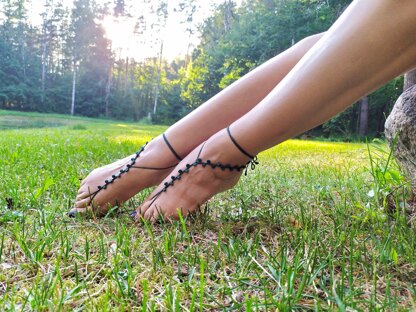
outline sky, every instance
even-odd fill
[[[132,57],[138,60],[157,55],[160,50],[160,45],[152,47],[148,43],[144,44],[134,35],[133,30],[137,19],[115,19],[111,17],[107,17],[103,22],[103,26],[107,34],[108,39],[112,40],[112,46],[114,51],[123,57]],[[165,29],[161,33],[161,38],[163,38],[163,56],[171,60],[177,56],[186,54],[190,41],[192,47],[198,44],[198,34],[193,35],[191,39],[186,31],[186,25],[180,22],[185,18],[173,9],[177,7],[180,0],[168,0],[168,11],[169,13]],[[199,24],[213,13],[213,7],[225,1],[223,0],[194,0],[198,8],[194,16],[194,23]],[[35,23],[40,23],[40,18],[39,14],[42,10],[42,5],[43,1],[37,0],[32,0],[30,18]],[[140,5],[140,1],[129,0],[124,2],[133,6],[133,12],[144,12]],[[63,0],[68,7],[72,7],[73,0]],[[237,4],[241,4],[241,0],[234,0]],[[105,0],[97,0],[97,2],[105,2]],[[151,20],[152,16],[145,16]],[[148,34],[148,36],[155,36],[155,34]]]

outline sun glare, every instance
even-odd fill
[[[163,52],[164,57],[171,60],[180,55],[184,56],[188,52],[188,47],[191,40],[191,46],[195,46],[200,40],[196,35],[191,38],[185,30],[187,26],[180,23],[185,18],[175,11],[175,9],[180,1],[178,0],[170,0],[169,5],[169,16],[166,22],[166,27],[161,34],[156,35],[151,33],[147,33],[139,36],[134,34],[135,23],[138,19],[132,18],[107,16],[101,22],[106,33],[106,37],[112,42],[112,50],[119,56],[123,58],[128,57],[138,60],[142,60],[149,57],[157,56],[160,50],[160,40],[163,40],[164,47]],[[213,4],[220,4],[224,0],[195,0],[198,4],[198,9],[194,17],[194,23],[197,25],[212,13]],[[31,9],[29,13],[29,18],[34,25],[40,25],[42,21],[41,15],[43,8],[39,1],[30,0]],[[73,0],[63,0],[65,7],[71,8],[73,4]],[[130,1],[133,3],[140,9],[141,1]],[[152,44],[152,40],[156,38],[159,39],[159,44]],[[149,14],[145,16],[151,21],[153,17]],[[239,5],[243,0],[234,0]],[[100,3],[104,3],[104,0],[96,0]]]
[[[129,56],[130,58],[134,49],[135,44],[134,35],[134,22],[129,20],[120,18],[116,18],[112,16],[106,16],[102,22],[102,25],[106,33],[106,37],[111,41],[112,50],[123,57]]]
[[[154,34],[148,32],[140,35],[134,33],[135,22],[131,19],[125,18],[118,18],[111,16],[106,16],[102,22],[102,25],[106,33],[106,37],[112,42],[112,49],[118,56],[134,58],[138,61],[148,57],[153,57],[158,55],[160,51],[160,44],[162,39],[164,45],[163,56],[168,59],[172,59],[179,55],[185,55],[189,42],[189,35],[183,30],[183,26],[173,19],[168,19],[166,27],[157,35],[161,37],[156,39]]]

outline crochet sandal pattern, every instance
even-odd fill
[[[205,143],[202,146],[195,161],[190,164],[186,164],[184,169],[179,169],[177,176],[171,176],[170,182],[165,182],[163,188],[151,198],[151,203],[149,204],[149,208],[156,200],[156,199],[170,187],[174,186],[175,182],[180,180],[183,175],[188,173],[192,167],[202,166],[204,168],[208,166],[212,168],[212,169],[219,168],[224,171],[227,170],[240,172],[245,169],[245,174],[246,176],[249,166],[252,171],[259,163],[257,157],[251,155],[242,148],[236,141],[232,135],[229,126],[227,132],[230,138],[234,145],[238,148],[240,152],[247,156],[250,160],[244,165],[239,165],[223,164],[220,162],[212,163],[210,159],[205,161],[200,158],[200,156],[204,147]],[[131,214],[132,218],[136,216],[136,211]]]
[[[118,174],[114,175],[109,179],[105,180],[103,184],[98,186],[96,191],[90,194],[90,200],[87,207],[93,203],[94,198],[103,190],[107,189],[112,183],[121,177],[132,169],[156,170],[160,170],[160,171],[164,170],[171,169],[177,166],[177,164],[170,166],[162,168],[154,167],[149,167],[137,166],[135,165],[139,158],[141,154],[145,149],[149,142],[146,142],[140,149],[139,151],[135,153],[134,157],[131,158],[129,163],[124,168],[120,170]],[[182,159],[177,153],[167,139],[167,138],[164,132],[162,136],[166,144],[174,156],[181,162]],[[79,213],[75,208],[68,212],[68,217],[75,217]]]

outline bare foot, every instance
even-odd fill
[[[143,150],[138,154],[134,154],[110,164],[93,170],[82,182],[76,198],[76,202],[74,208],[69,212],[69,216],[73,216],[77,213],[83,213],[90,209],[96,215],[104,215],[110,208],[121,204],[129,199],[142,190],[160,183],[172,169],[178,161],[176,157],[168,147],[161,136],[159,136],[147,144]],[[139,167],[146,167],[146,169]]]
[[[209,139],[205,144],[198,147],[186,157],[160,185],[155,190],[149,197],[136,211],[136,219],[144,218],[155,222],[161,215],[164,219],[178,218],[178,209],[183,216],[193,211],[216,194],[229,189],[236,185],[242,173],[249,158],[241,153],[233,143],[225,131],[221,131]],[[219,166],[218,161],[222,164],[233,164],[231,165]]]

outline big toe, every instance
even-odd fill
[[[153,201],[147,201],[142,204],[132,215],[135,219],[137,221],[139,221],[143,219],[152,222],[150,223],[155,223],[161,217],[162,213],[152,202]]]
[[[149,214],[149,210],[151,210],[151,197],[149,196],[141,205],[137,207],[135,211],[130,215],[137,221],[141,220],[142,218],[146,219],[146,212],[148,216]]]
[[[68,211],[67,214],[68,217],[74,218],[78,215],[81,215],[86,213],[88,208],[87,209],[87,205],[85,203],[84,207],[80,204],[78,205],[77,205]]]

